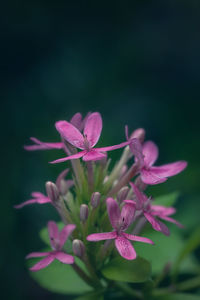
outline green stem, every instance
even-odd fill
[[[185,291],[191,289],[196,288],[200,286],[200,276],[193,278],[182,282],[176,285],[177,289],[180,291]]]
[[[131,168],[128,171],[122,178],[111,190],[108,194],[108,197],[110,197],[114,195],[124,186],[129,183],[129,182],[132,178],[133,177],[135,176],[138,170],[138,166],[135,162],[135,164],[133,164]]]
[[[125,293],[125,294],[138,299],[143,299],[143,294],[139,291],[134,290],[125,283],[119,282],[114,282],[115,286],[116,286]]]
[[[115,166],[108,179],[105,184],[105,190],[107,190],[113,183],[118,177],[120,173],[123,166],[125,165],[129,158],[130,152],[129,147],[126,147],[124,150],[122,155],[119,161]]]
[[[89,285],[93,287],[96,287],[96,285],[86,273],[85,273],[75,262],[72,266],[76,273]]]

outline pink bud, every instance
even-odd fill
[[[85,247],[82,241],[77,239],[76,239],[74,240],[73,241],[72,246],[74,254],[78,257],[82,258],[84,255],[85,251]]]
[[[123,200],[125,200],[128,194],[129,190],[130,189],[126,186],[125,186],[121,188],[117,195],[117,199],[120,204]]]
[[[46,185],[46,191],[47,195],[53,203],[57,202],[59,198],[59,192],[57,187],[53,182],[49,181],[47,181],[45,187]]]
[[[100,200],[101,194],[98,192],[94,192],[91,197],[91,205],[93,208],[97,208],[100,202]]]
[[[87,220],[89,211],[88,208],[89,207],[85,204],[82,204],[80,207],[80,219],[83,223],[84,222]]]

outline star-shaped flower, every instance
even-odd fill
[[[50,243],[53,250],[49,252],[34,252],[27,255],[26,258],[41,257],[46,257],[40,261],[30,268],[31,271],[38,271],[41,269],[46,267],[56,259],[65,264],[73,264],[74,262],[74,257],[64,252],[62,249],[66,241],[71,233],[72,233],[76,226],[74,224],[70,224],[66,225],[59,233],[58,227],[54,221],[50,221],[49,223],[48,221],[48,228]]]
[[[134,241],[138,241],[153,244],[153,243],[150,239],[130,234],[124,232],[129,226],[132,222],[134,217],[135,209],[129,205],[129,203],[124,205],[121,212],[118,203],[112,198],[108,198],[106,202],[107,206],[108,215],[109,215],[110,222],[114,230],[115,231],[102,233],[97,233],[87,236],[87,240],[95,242],[97,241],[115,239],[115,245],[118,251],[121,256],[128,260],[132,260],[136,258],[136,253],[134,248],[129,240]]]
[[[157,166],[153,166],[154,162],[157,160],[158,156],[158,147],[151,141],[149,141],[145,142],[142,146],[138,139],[134,139],[130,145],[130,148],[139,164],[140,171],[141,178],[144,183],[152,185],[161,183],[166,181],[168,177],[174,176],[175,175],[179,173],[185,169],[187,165],[187,161],[179,161],[172,163],[171,163],[156,167]]]
[[[62,137],[69,143],[75,147],[82,150],[82,151],[72,155],[56,160],[50,163],[58,163],[73,159],[77,159],[82,157],[84,161],[99,160],[107,156],[104,152],[105,152],[121,148],[129,144],[132,141],[128,141],[117,145],[105,147],[98,148],[94,148],[98,141],[100,137],[102,129],[102,120],[101,115],[97,112],[90,115],[87,119],[84,127],[83,134],[74,126],[70,123],[66,121],[58,121],[56,124],[56,128]]]

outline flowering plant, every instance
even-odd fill
[[[52,249],[28,254],[26,258],[33,258],[30,269],[33,277],[44,287],[56,292],[72,294],[85,294],[80,299],[103,299],[104,296],[115,299],[122,296],[143,299],[170,293],[174,293],[178,290],[175,284],[180,262],[177,262],[172,276],[174,284],[164,288],[159,284],[171,272],[172,268],[165,256],[163,264],[162,254],[157,246],[160,242],[165,244],[170,233],[165,221],[173,223],[182,229],[182,225],[171,216],[177,211],[172,206],[176,197],[173,193],[156,200],[144,193],[148,186],[163,183],[170,177],[179,173],[185,169],[187,164],[184,160],[159,166],[153,166],[158,156],[158,147],[151,141],[145,141],[145,129],[137,129],[129,137],[127,125],[125,129],[126,141],[116,145],[99,148],[95,147],[100,137],[102,129],[102,119],[99,112],[90,113],[83,119],[80,113],[75,114],[70,121],[58,121],[55,125],[62,141],[56,143],[42,142],[34,137],[30,139],[35,143],[24,147],[28,151],[39,150],[62,149],[66,156],[53,161],[52,164],[64,162],[69,160],[71,164],[72,178],[66,179],[69,173],[69,168],[65,169],[57,178],[55,183],[48,181],[46,185],[46,195],[39,192],[33,192],[31,199],[15,206],[17,209],[33,203],[43,204],[48,203],[56,209],[62,221],[57,224],[53,221],[48,221],[48,230],[43,229],[40,236]],[[123,148],[123,152],[120,158],[111,171],[107,151]],[[158,269],[154,268],[155,261],[162,257]],[[171,254],[175,250],[172,245]]]

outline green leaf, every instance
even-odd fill
[[[102,272],[105,277],[109,279],[119,281],[126,282],[130,282],[134,283],[139,282],[144,282],[146,281],[150,278],[151,274],[151,267],[150,263],[146,260],[142,258],[138,257],[137,259],[129,261],[124,259],[121,257],[117,257],[109,262],[103,269]]]
[[[169,207],[169,206],[173,206],[177,200],[180,194],[180,193],[176,191],[177,192],[175,192],[168,194],[156,197],[153,203],[156,205],[161,205]]]
[[[156,245],[151,245],[143,243],[135,243],[134,247],[135,247],[137,253],[141,256],[148,260],[152,265],[152,274],[156,274],[161,272],[167,263],[173,264],[176,260],[178,256],[184,245],[184,240],[174,231],[172,231],[170,236],[168,237],[159,232],[156,231],[152,231],[145,234],[145,236],[153,240]],[[189,256],[184,262],[181,268],[181,272],[192,272],[196,273],[196,260],[193,256]]]
[[[192,294],[176,293],[175,294],[171,294],[163,296],[152,297],[154,298],[152,299],[159,300],[200,300],[200,296],[196,296]]]
[[[98,291],[96,292],[97,291],[85,294],[82,296],[76,298],[73,300],[93,300],[95,299],[102,300],[104,299],[103,292],[104,291]]]
[[[174,272],[176,275],[181,264],[190,253],[194,251],[198,246],[199,248],[200,242],[200,227],[198,227],[191,236],[185,243],[177,258],[176,262],[175,260]]]
[[[92,291],[92,288],[83,281],[76,273],[70,265],[63,264],[56,260],[47,267],[39,271],[35,272],[30,272],[31,277],[41,286],[46,289],[53,292],[65,294],[77,294],[75,295],[81,294]],[[38,259],[32,259],[32,264],[29,263],[29,267],[35,263],[40,260]],[[80,260],[76,260],[76,263],[80,265],[82,267]]]

